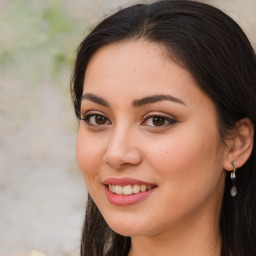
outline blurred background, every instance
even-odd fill
[[[13,256],[30,255],[31,251],[37,251],[49,256],[68,256],[79,255],[79,244],[86,200],[86,189],[75,160],[75,151],[76,135],[78,124],[74,116],[69,93],[69,81],[76,48],[78,44],[91,27],[104,17],[122,6],[126,6],[139,1],[109,0],[0,0],[0,256]],[[210,0],[202,2],[210,3],[222,9],[236,20],[242,27],[256,49],[256,0]],[[153,1],[140,1],[142,3],[148,3]]]

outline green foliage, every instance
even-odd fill
[[[18,76],[28,79],[33,83],[43,79],[56,79],[62,73],[63,69],[70,69],[73,62],[75,48],[81,37],[85,28],[84,23],[73,17],[65,9],[61,0],[51,0],[47,1],[43,0],[12,0],[0,5],[0,67],[10,70]]]

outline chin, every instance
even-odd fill
[[[111,222],[107,222],[107,223],[112,230],[117,233],[123,236],[131,237],[132,236],[140,236],[149,235],[148,224],[146,229],[143,223],[139,223],[140,225],[139,224],[138,226],[138,221],[130,222],[126,222],[122,221],[122,222],[123,223],[110,221]]]
[[[141,236],[144,235],[144,232],[141,232],[141,230],[135,230],[130,227],[129,228],[123,227],[119,228],[121,227],[113,227],[113,229],[110,225],[110,227],[112,230],[120,235],[127,237],[137,236]]]

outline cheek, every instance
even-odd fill
[[[148,152],[151,165],[158,173],[164,183],[171,183],[171,188],[179,189],[180,191],[188,189],[195,190],[197,189],[198,183],[204,182],[205,183],[210,183],[212,178],[213,180],[216,175],[216,169],[221,169],[220,160],[217,153],[218,149],[217,140],[217,134],[215,130],[200,131],[200,127],[194,127],[194,129],[179,130],[179,134],[175,133],[175,136],[169,136],[168,139],[163,139],[153,147],[153,150],[149,151]]]
[[[78,134],[77,138],[76,153],[77,161],[80,169],[87,184],[88,184],[88,181],[96,176],[99,169],[99,165],[101,162],[101,156],[102,148],[99,143],[99,142],[92,140],[94,139],[90,136],[86,136],[82,131],[79,131]]]
[[[206,143],[204,136],[194,136],[193,139],[183,136],[182,139],[173,139],[169,141],[169,143],[163,141],[150,152],[148,159],[150,159],[150,164],[157,174],[160,181],[161,196],[158,200],[159,206],[159,216],[164,212],[168,213],[162,225],[167,225],[165,221],[172,219],[176,219],[186,215],[187,217],[194,211],[207,204],[211,201],[213,204],[218,201],[215,197],[219,196],[222,193],[216,193],[220,189],[220,185],[222,169],[217,152],[217,146],[214,137]],[[170,213],[170,209],[175,208],[175,212]],[[160,208],[164,206],[164,210]]]

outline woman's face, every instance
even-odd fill
[[[82,118],[79,129],[77,141],[77,160],[90,193],[103,216],[112,229],[121,234],[129,236],[140,235],[144,236],[162,234],[178,227],[185,227],[189,223],[208,223],[217,219],[223,191],[225,175],[223,169],[223,164],[225,156],[225,148],[221,146],[217,125],[216,111],[213,102],[199,88],[196,82],[188,71],[171,61],[161,46],[141,40],[111,44],[102,48],[92,57],[86,70],[81,108]]]

